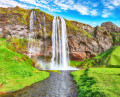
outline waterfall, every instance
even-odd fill
[[[58,17],[54,17],[53,21],[52,30],[52,56],[51,61],[52,62],[48,63],[46,57],[47,53],[46,55],[47,49],[47,42],[46,38],[47,40],[46,27],[46,22],[45,13],[43,16],[41,20],[40,26],[40,29],[43,29],[44,48],[44,52],[42,52],[42,48],[40,42],[40,40],[36,39],[35,40],[35,36],[37,32],[34,33],[35,17],[36,19],[35,13],[33,10],[30,15],[30,32],[28,36],[29,36],[28,41],[29,39],[28,48],[29,54],[27,55],[31,58],[36,57],[37,59],[37,63],[36,61],[37,65],[36,66],[45,70],[47,69],[54,70],[73,70],[75,69],[69,66],[70,65],[69,54],[69,49],[68,45],[67,34],[65,20],[62,18]],[[45,54],[45,58],[43,59],[40,55],[40,53],[44,53]],[[43,27],[41,24],[41,23],[43,23]],[[41,14],[40,17],[41,19]]]
[[[32,11],[30,15],[30,27],[29,25],[30,29],[30,32],[34,32],[33,31],[34,26],[33,28],[34,25],[34,12]]]
[[[69,61],[70,63],[69,58],[69,51],[67,38],[66,27],[65,20],[63,18],[55,17],[54,16],[53,22],[53,26],[52,30],[53,28],[52,35],[52,55],[51,64],[51,68],[49,69],[60,70],[68,70],[69,66]]]
[[[34,26],[35,12],[33,10],[30,15],[30,26],[29,24],[30,29],[29,27],[30,31],[28,37],[28,42],[29,40],[28,44],[28,48],[29,54],[28,55],[30,59],[31,57],[31,55],[35,52],[35,48],[33,44],[35,36],[34,33],[33,29],[34,31]]]
[[[42,52],[42,49],[40,52],[44,53],[44,57],[45,55],[44,59],[40,58],[38,58],[38,62],[37,63],[41,65],[44,69],[45,71],[47,69],[48,63],[46,61],[46,57],[47,47],[46,34],[46,21],[45,14],[42,15],[44,16],[40,15],[41,22],[40,25],[40,29],[44,28],[43,29],[43,33],[44,47],[44,52]],[[43,23],[43,27],[42,28],[41,23]],[[41,50],[41,45],[39,47]]]
[[[45,46],[44,47],[45,59],[46,61],[46,55],[47,47],[46,49],[47,46],[46,41],[47,43],[46,38],[46,22],[45,13],[43,18],[44,22],[44,40]]]

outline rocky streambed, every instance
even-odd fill
[[[77,97],[77,87],[76,87],[74,82],[71,76],[70,77],[70,72],[73,72],[69,70],[65,70],[67,71],[61,71],[61,73],[60,74],[53,72],[51,72],[50,77],[47,79],[41,82],[36,83],[30,86],[18,91],[11,93],[1,95],[0,97]]]

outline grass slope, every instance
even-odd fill
[[[36,82],[41,81],[49,77],[49,73],[44,71],[39,71],[33,67],[32,68],[32,63],[33,63],[31,59],[30,59],[26,56],[12,51],[8,49],[4,44],[3,46],[4,39],[0,39],[1,43],[0,44],[0,91],[1,93],[10,91],[14,91],[22,88],[26,86],[28,86]]]
[[[77,62],[77,65],[76,62],[71,62],[71,64],[76,66],[79,67],[86,67],[84,68],[89,67],[113,67],[117,68],[115,67],[120,68],[120,52],[119,54],[120,50],[120,46],[115,46],[105,52],[95,57],[88,59],[83,60],[85,61]]]
[[[78,89],[78,94],[79,96],[77,97],[120,97],[120,91],[119,93],[120,89],[120,68],[89,68],[91,69],[82,70],[71,72],[71,74],[74,78],[75,83],[76,82]]]

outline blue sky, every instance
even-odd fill
[[[101,25],[101,23],[105,22],[110,21],[114,23],[118,26],[120,26],[120,0],[0,0],[0,7],[13,7],[18,6],[24,8],[30,9],[35,8],[39,8],[41,10],[53,15],[54,16],[59,16],[65,18],[69,20],[73,20],[88,24],[90,24],[92,26]]]

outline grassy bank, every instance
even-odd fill
[[[33,67],[32,68],[33,61],[26,56],[15,52],[10,50],[11,49],[9,49],[3,44],[6,44],[2,42],[4,42],[4,39],[0,39],[1,43],[0,44],[0,93],[2,93],[10,91],[14,91],[22,88],[26,86],[28,86],[36,82],[41,81],[49,77],[49,73],[45,71],[39,71]]]
[[[119,97],[120,95],[120,68],[89,68],[91,69],[82,70],[71,72],[71,74],[74,78],[75,83],[76,82],[78,89],[79,97]]]

